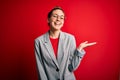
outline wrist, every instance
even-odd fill
[[[77,49],[78,51],[82,51],[83,48],[82,47],[78,47]]]

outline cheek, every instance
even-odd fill
[[[60,22],[62,22],[62,24],[64,24],[64,20]]]
[[[53,20],[49,20],[48,22],[51,26],[54,22]]]
[[[49,21],[47,22],[51,23],[55,21],[55,19],[53,18],[51,18],[47,20]]]
[[[49,23],[52,27],[54,24],[53,22],[49,22]]]
[[[52,21],[50,22],[53,22],[57,20],[54,18],[49,19]]]

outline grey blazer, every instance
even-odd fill
[[[76,49],[76,42],[74,36],[72,35],[61,31],[60,34],[58,47],[57,60],[56,58],[54,54],[54,53],[51,43],[49,39],[49,32],[46,33],[39,37],[35,39],[35,54],[37,66],[38,72],[38,76],[39,80],[76,80],[73,72],[79,65],[81,60],[83,57],[85,53],[85,52],[83,49],[81,52]]]

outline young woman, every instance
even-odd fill
[[[76,49],[76,44],[74,36],[72,35],[61,31],[61,29],[63,26],[65,18],[65,14],[63,10],[59,7],[54,7],[48,14],[48,19],[49,31],[41,36],[35,39],[35,53],[37,65],[38,72],[39,78],[39,80],[76,80],[73,72],[79,65],[85,53],[86,52],[82,49],[88,46],[92,46],[93,45],[97,42],[89,43],[86,41],[80,44],[81,45],[77,48]]]

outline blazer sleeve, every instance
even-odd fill
[[[35,40],[34,49],[35,47],[34,51],[35,49],[35,55],[36,61],[38,72],[38,79],[41,80],[48,80],[45,72],[43,63],[41,54],[41,50],[39,49],[41,49],[39,44],[39,40]]]
[[[80,63],[82,59],[85,54],[85,51],[84,50],[78,51],[76,48],[76,42],[74,36],[72,36],[69,50],[70,52],[70,59],[69,57],[70,62],[68,66],[69,71],[71,72],[77,69],[80,64]]]

